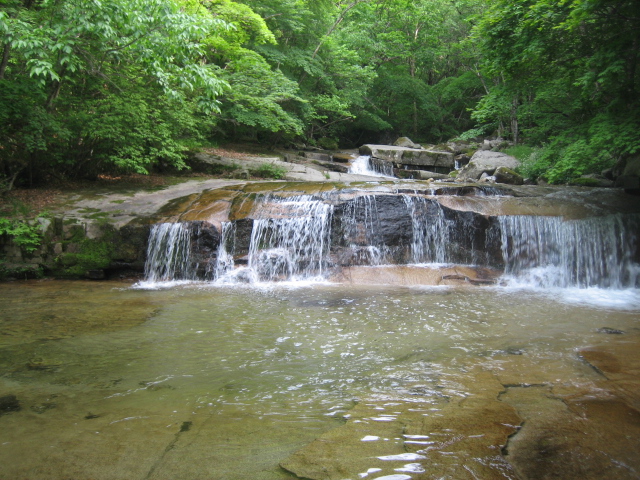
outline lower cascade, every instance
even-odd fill
[[[447,207],[431,197],[409,193],[383,194],[351,194],[343,191],[338,194],[292,195],[261,194],[256,197],[250,213],[247,217],[220,222],[220,227],[205,221],[162,223],[152,226],[147,249],[146,280],[150,282],[177,280],[202,280],[222,283],[312,280],[330,280],[342,270],[358,266],[424,266],[461,265],[496,271],[503,281],[547,287],[596,287],[622,289],[640,287],[640,252],[636,232],[640,231],[640,214],[613,214],[577,219],[565,219],[559,216],[525,215],[486,215]]]
[[[367,155],[363,155],[356,158],[352,163],[348,173],[375,176],[395,178],[393,170],[393,164],[379,159],[374,159]]]

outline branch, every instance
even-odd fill
[[[322,39],[320,41],[318,45],[314,51],[311,58],[314,59],[321,47],[327,37],[330,36],[337,27],[343,20],[350,9],[351,9],[355,6],[365,0],[355,0],[345,8],[341,13]]]

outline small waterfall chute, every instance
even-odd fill
[[[249,267],[262,281],[271,281],[279,279],[294,280],[306,279],[323,276],[325,270],[330,242],[331,220],[333,208],[330,204],[307,195],[285,198],[269,196],[257,204],[257,218],[254,219],[249,250]]]
[[[152,283],[178,280],[191,280],[195,278],[196,272],[191,260],[191,232],[183,223],[162,223],[155,225],[151,228],[147,250],[147,260],[145,264],[145,280]]]
[[[564,220],[560,217],[532,216],[517,215],[499,217],[501,232],[501,242],[506,274],[516,278],[544,287],[598,287],[619,289],[636,287],[640,276],[640,266],[634,262],[633,254],[637,244],[636,232],[640,231],[640,222],[637,216],[613,215],[576,220]]]
[[[390,162],[373,160],[370,156],[358,156],[352,163],[349,169],[349,173],[371,176],[392,178],[396,178],[393,171],[393,166]]]

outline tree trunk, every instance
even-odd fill
[[[511,129],[514,145],[517,145],[519,140],[519,132],[518,115],[517,117],[518,111],[518,97],[519,96],[515,95],[512,102],[511,115]]]
[[[5,73],[8,63],[11,48],[11,44],[6,43],[3,49],[2,59],[0,62],[0,79],[4,78]]]

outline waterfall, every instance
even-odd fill
[[[331,219],[333,207],[323,201],[306,195],[287,198],[268,197],[258,204],[259,214],[254,221],[249,250],[249,268],[256,273],[260,280],[269,281],[280,279],[293,280],[322,277],[326,268],[326,259],[329,247]]]
[[[413,263],[446,263],[450,261],[447,254],[450,236],[450,223],[444,217],[444,213],[439,203],[426,200],[422,197],[402,195],[411,216],[412,228],[411,259]],[[435,215],[429,213],[429,210],[435,210]]]
[[[235,224],[231,222],[223,222],[221,226],[221,237],[217,252],[217,256],[214,269],[213,276],[214,279],[218,279],[222,278],[229,273],[233,271],[235,264],[232,251],[230,253],[227,249],[230,244],[232,249],[235,238]]]
[[[145,279],[150,282],[169,281],[179,279],[193,279],[196,273],[191,261],[191,233],[185,225],[180,223],[163,223],[154,225],[151,229],[147,250],[147,258],[145,266]]]
[[[157,224],[151,229],[145,268],[146,280],[153,282],[201,278],[223,282],[246,282],[313,279],[326,277],[330,267],[358,265],[413,264],[456,264],[503,269],[507,280],[544,287],[568,287],[635,288],[640,285],[639,248],[637,234],[640,230],[640,215],[613,215],[574,220],[553,216],[516,215],[494,217],[444,207],[434,197],[408,193],[360,195],[340,201],[334,194],[289,196],[263,195],[256,200],[250,217],[240,221],[224,222],[219,230],[207,222]]]
[[[633,259],[633,254],[637,246],[636,232],[640,231],[640,222],[637,216],[612,215],[586,219],[565,221],[560,217],[528,216],[499,216],[501,231],[501,242],[506,274],[545,287],[601,287],[617,289],[635,287],[640,276],[640,267]]]
[[[372,161],[371,156],[358,156],[352,163],[349,169],[349,173],[373,176],[378,176],[395,178],[393,170],[393,166],[390,162],[380,161]]]
[[[343,240],[347,249],[350,264],[359,265],[380,265],[388,262],[387,258],[389,250],[380,234],[380,221],[376,198],[372,195],[366,195],[355,198],[344,206],[340,220]]]

